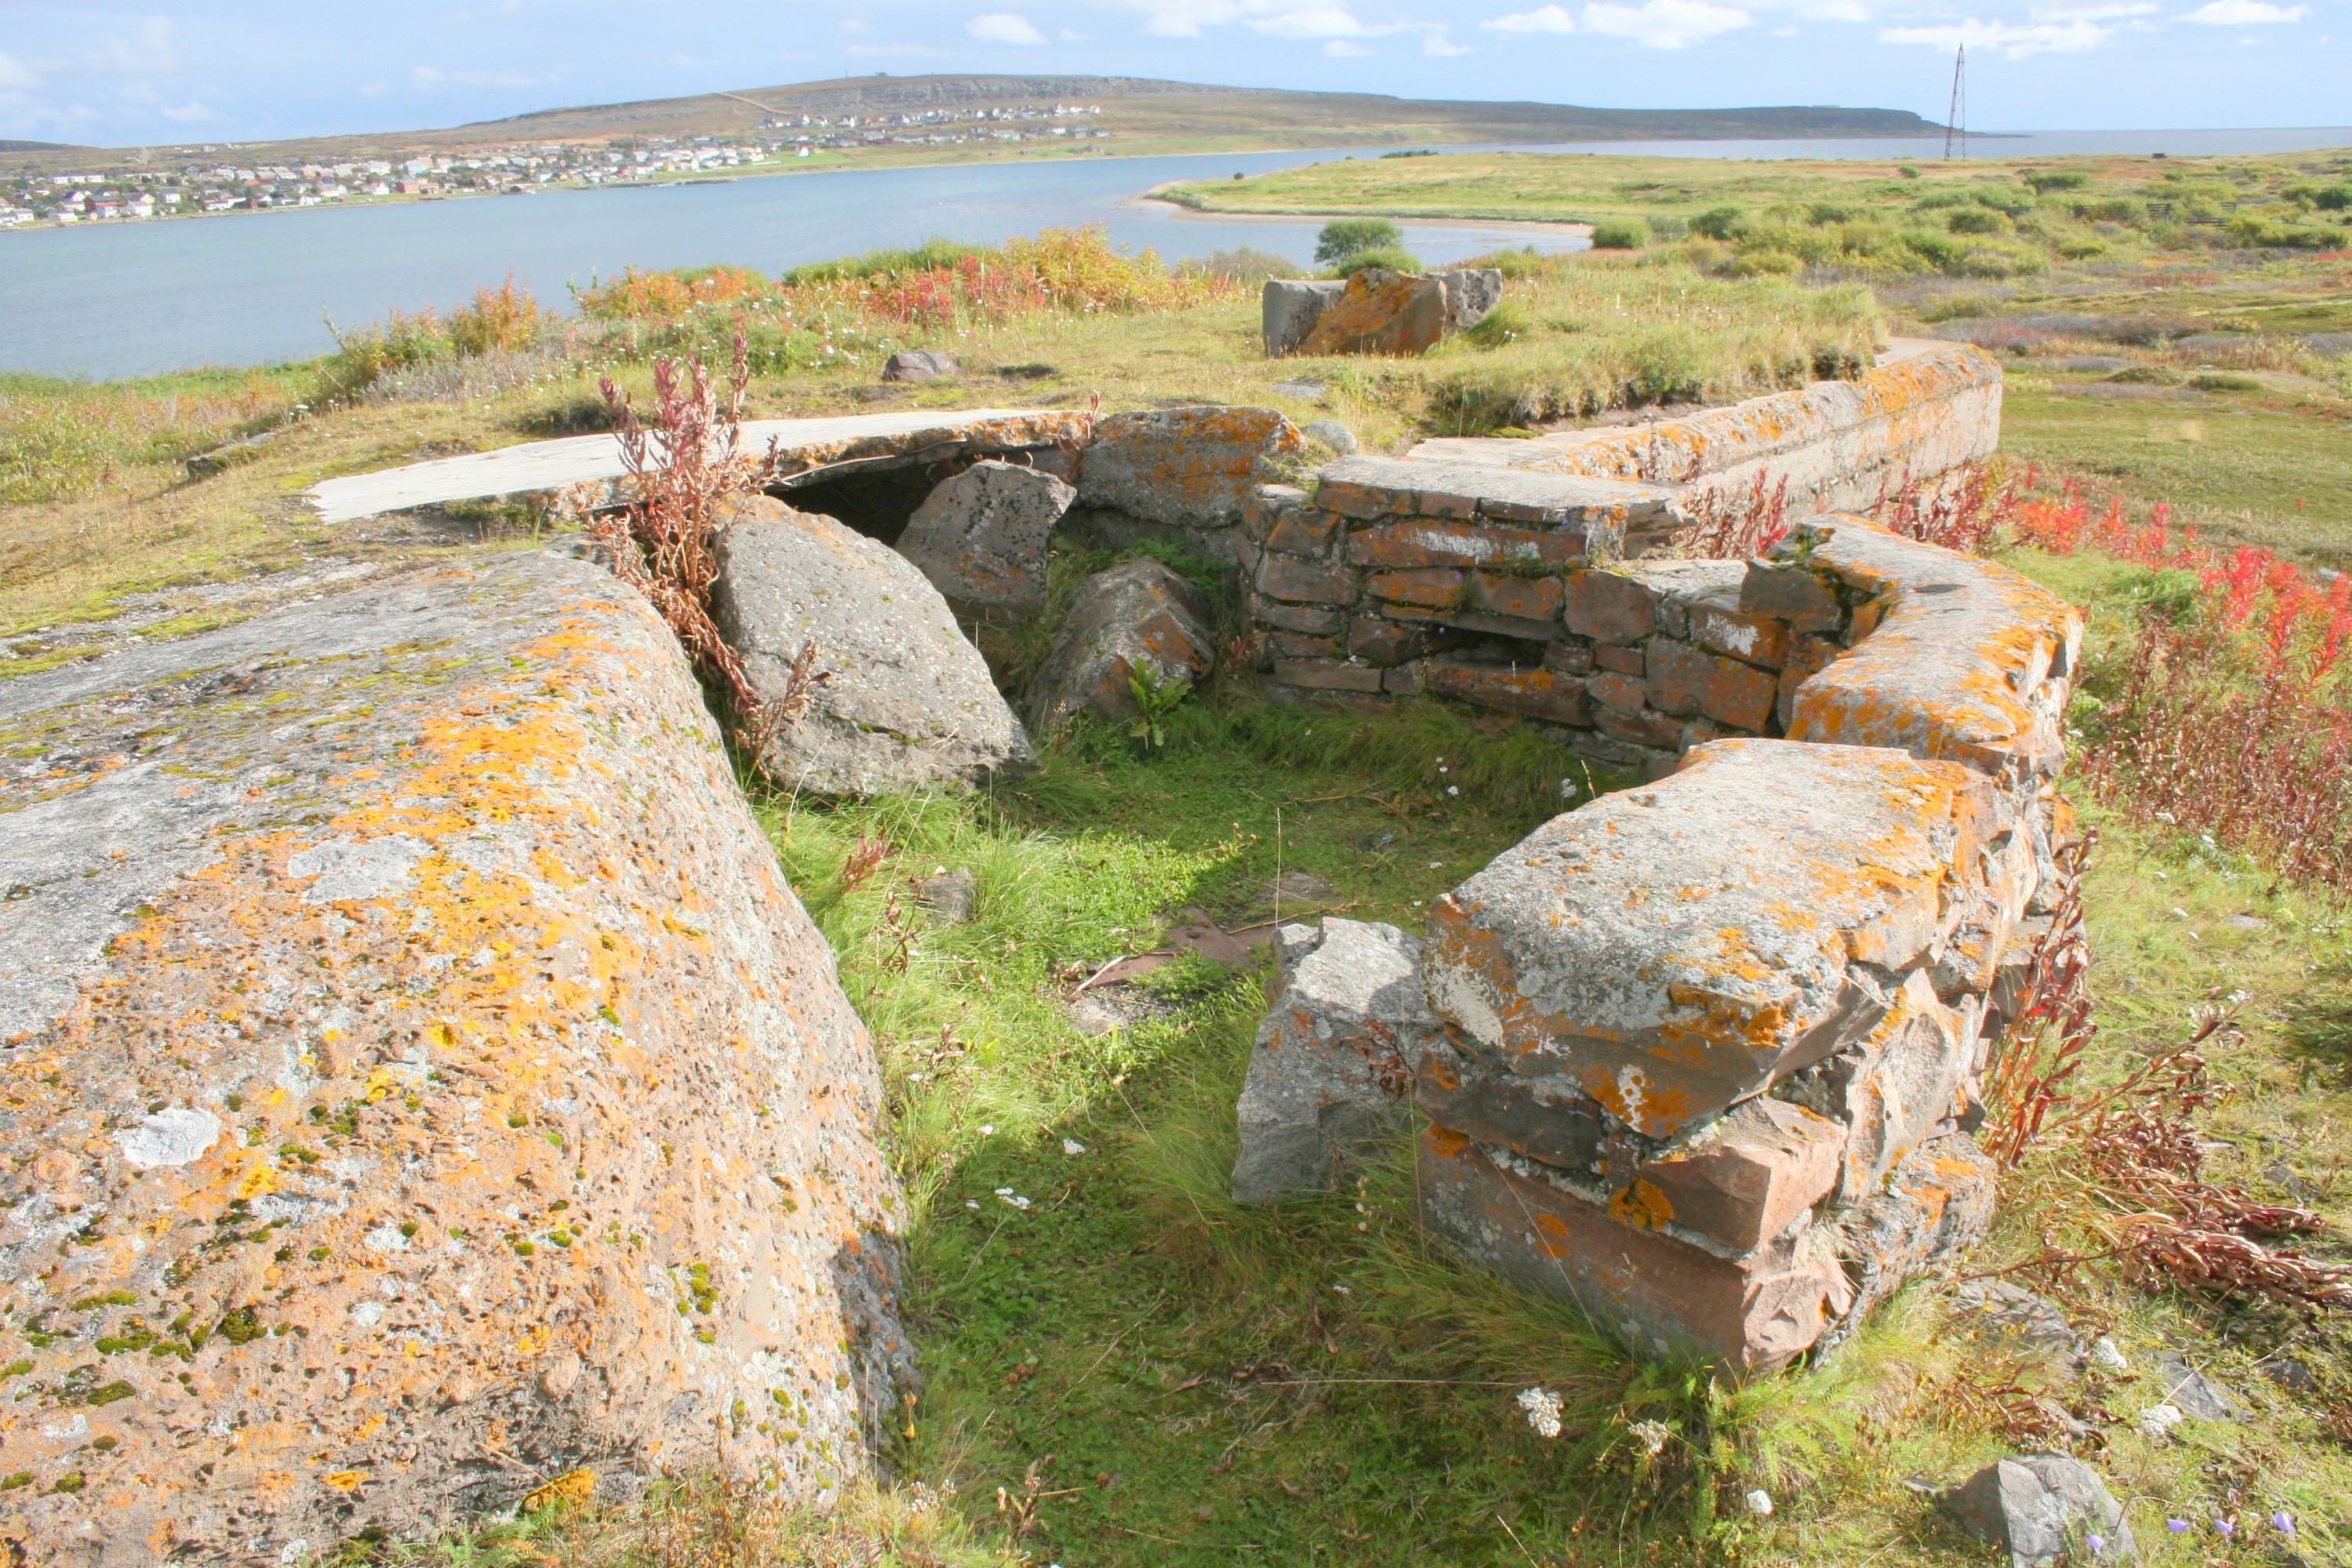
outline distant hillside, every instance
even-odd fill
[[[752,89],[735,93],[551,110],[425,134],[418,140],[475,142],[491,136],[553,138],[707,134],[750,131],[769,115],[827,117],[906,114],[1055,102],[1099,104],[1103,127],[1132,135],[1232,139],[1261,145],[1320,145],[1340,141],[1388,142],[1564,141],[1928,135],[1943,129],[1909,111],[1832,107],[1762,107],[1714,110],[1612,110],[1531,102],[1405,100],[1390,96],[1237,88],[1120,77],[955,75],[905,78],[880,76]]]
[[[1942,128],[1905,110],[1816,106],[1675,110],[1612,110],[1531,102],[1409,100],[1380,95],[1239,88],[1118,77],[945,75],[905,78],[881,75],[614,104],[562,107],[456,127],[209,146],[247,164],[457,153],[520,144],[751,137],[768,121],[856,116],[862,122],[927,114],[960,116],[1033,105],[1083,104],[1094,110],[1086,124],[1108,135],[1070,151],[1147,153],[1367,145],[1931,135]],[[96,150],[52,143],[0,142],[5,169],[57,173]],[[950,162],[1003,153],[896,145],[856,150],[857,163]],[[165,166],[207,153],[206,146],[142,148],[136,162]]]

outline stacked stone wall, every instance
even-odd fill
[[[1422,960],[1423,986],[1447,1037],[1421,1062],[1421,1191],[1424,1220],[1475,1261],[1572,1300],[1646,1350],[1698,1353],[1740,1373],[1767,1369],[1840,1336],[1907,1277],[1941,1265],[1983,1235],[1992,1214],[1993,1169],[1968,1135],[1983,1115],[1978,1090],[2016,1005],[2025,961],[2054,891],[2053,847],[2071,829],[2055,784],[2081,621],[2074,610],[2005,568],[1900,538],[1862,519],[1815,519],[1771,562],[1584,570],[1563,583],[1562,626],[1571,624],[1575,594],[1612,608],[1594,660],[1640,655],[1643,703],[1746,719],[1764,735],[1680,734],[1684,755],[1670,774],[1557,817],[1433,906]],[[1592,703],[1595,684],[1634,677],[1603,668],[1581,679]]]

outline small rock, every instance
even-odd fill
[[[1217,529],[1235,524],[1260,479],[1259,465],[1265,458],[1305,450],[1299,432],[1276,409],[1212,405],[1113,414],[1099,418],[1084,455],[1077,481],[1081,505],[1109,509],[1146,521],[1190,529]]]
[[[2120,1372],[2128,1370],[2130,1363],[2111,1337],[2100,1336],[2092,1343],[2089,1358],[2094,1364],[2106,1371]]]
[[[2137,1547],[2121,1507],[2096,1471],[2078,1459],[2057,1454],[2032,1454],[1990,1465],[1945,1498],[1946,1504],[1972,1534],[2009,1550],[2012,1568],[2027,1568],[2068,1558],[2070,1535],[2097,1534],[2105,1540],[2101,1561],[2122,1561],[2137,1555]]]
[[[1180,677],[1197,682],[1206,678],[1213,665],[1213,647],[1207,626],[1206,607],[1194,586],[1160,562],[1143,557],[1097,574],[1080,585],[1066,619],[1032,680],[1025,704],[1032,730],[1045,735],[1084,708],[1118,721],[1130,718],[1135,710],[1130,679],[1138,663],[1149,660],[1164,682]]]
[[[1044,608],[1046,595],[1045,542],[1078,492],[1060,479],[1030,467],[985,459],[938,484],[912,514],[895,546],[957,607],[1034,613]]]
[[[537,1378],[538,1387],[542,1395],[551,1400],[560,1400],[572,1392],[580,1381],[583,1366],[580,1357],[566,1351],[551,1357],[542,1364]]]
[[[1320,878],[1301,870],[1286,871],[1271,886],[1271,895],[1282,900],[1304,903],[1327,900],[1334,896],[1334,889]]]
[[[1286,380],[1273,384],[1270,390],[1280,395],[1310,401],[1321,401],[1328,394],[1326,384],[1309,380]]]
[[[1410,1120],[1410,1089],[1423,1051],[1446,1048],[1423,993],[1418,972],[1420,941],[1391,926],[1327,917],[1319,929],[1286,925],[1276,936],[1285,973],[1284,987],[1261,1026],[1236,1112],[1240,1141],[1232,1184],[1236,1203],[1269,1203],[1337,1188],[1357,1159]]]
[[[2137,1419],[2137,1426],[2143,1435],[2152,1439],[2160,1439],[2168,1436],[2176,1426],[2186,1417],[2179,1408],[2172,1405],[2160,1403],[2143,1409]]]
[[[2281,1190],[2288,1194],[2295,1202],[2302,1203],[2307,1196],[2307,1188],[2298,1173],[2282,1159],[2271,1163],[2263,1172],[2264,1177]]]
[[[1357,439],[1346,425],[1336,419],[1325,418],[1313,421],[1302,427],[1302,435],[1322,442],[1341,456],[1353,455],[1358,449]]]
[[[2158,1387],[2162,1399],[2191,1417],[2207,1420],[2236,1422],[2247,1418],[2247,1411],[2224,1386],[2207,1378],[2176,1352],[2164,1351],[2158,1356]]]
[[[937,350],[899,351],[891,355],[881,373],[881,379],[886,382],[919,383],[961,376],[961,364],[948,353]]]
[[[2271,1356],[2258,1363],[2258,1368],[2273,1384],[2289,1393],[2306,1394],[2316,1392],[2321,1386],[2319,1381],[2305,1363],[2295,1358],[2284,1356]]]
[[[971,870],[959,868],[940,871],[917,879],[914,884],[916,899],[942,922],[951,924],[968,923],[973,917],[976,907],[976,882]]]
[[[1972,1315],[1980,1314],[1980,1328],[2022,1341],[2032,1347],[2080,1358],[2088,1349],[2057,1304],[2005,1280],[1977,1280],[1964,1281],[1954,1292],[1955,1301]]]

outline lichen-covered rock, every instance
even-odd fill
[[[1440,1026],[1422,997],[1418,970],[1419,941],[1392,926],[1326,917],[1319,927],[1286,926],[1278,934],[1284,970],[1283,989],[1260,1026],[1237,1112],[1239,1143],[1231,1188],[1236,1203],[1266,1203],[1336,1189],[1365,1152],[1375,1149],[1410,1120],[1409,1096],[1417,1065],[1432,1050],[1446,1055]]]
[[[1871,626],[1853,647],[1797,689],[1788,735],[1792,740],[1903,748],[1923,758],[1951,759],[2012,784],[2048,778],[2063,765],[2063,719],[2084,624],[2079,611],[2009,567],[1901,537],[1865,519],[1834,516],[1805,526],[1812,561],[1874,598],[1855,617],[1856,629]]]
[[[746,804],[677,642],[637,596],[591,564],[536,552],[416,573],[211,633],[0,684],[0,732],[11,755],[43,759],[0,780],[0,873],[18,891],[0,910],[6,1205],[0,1225],[1,1357],[13,1364],[0,1436],[0,1530],[34,1563],[294,1562],[364,1526],[415,1536],[583,1466],[620,1490],[653,1471],[712,1468],[820,1500],[867,1469],[869,1437],[898,1404],[906,1348],[893,1320],[898,1195],[874,1142],[880,1084],[871,1045]]]
[[[1260,478],[1260,464],[1268,457],[1303,452],[1306,445],[1298,431],[1276,410],[1242,406],[1209,405],[1109,415],[1098,419],[1082,460],[1078,487],[1083,506],[1108,509],[1141,520],[1184,529],[1216,530],[1237,523]]]
[[[1664,1139],[1872,1035],[1896,1004],[1881,978],[1926,965],[1942,933],[1945,910],[1984,879],[1977,852],[1992,832],[1988,784],[1964,768],[1877,749],[1725,740],[1695,748],[1670,780],[1605,797],[1554,819],[1433,906],[1423,973],[1433,1008],[1523,1077],[1559,1074],[1642,1135]]]
[[[1076,592],[1064,623],[1032,679],[1024,705],[1031,731],[1043,736],[1083,709],[1109,719],[1125,721],[1136,712],[1130,680],[1139,663],[1148,662],[1160,680],[1205,680],[1213,667],[1214,648],[1207,624],[1207,608],[1197,588],[1164,564],[1147,556],[1088,577]]]
[[[1449,268],[1434,274],[1444,286],[1448,331],[1455,331],[1466,330],[1484,319],[1501,301],[1505,280],[1501,270],[1495,268]]]
[[[817,668],[830,673],[801,719],[773,737],[760,759],[761,771],[785,787],[824,795],[861,795],[974,783],[992,770],[1033,760],[1026,735],[937,588],[902,555],[825,516],[799,512],[768,497],[744,497],[730,504],[712,609],[721,632],[742,656],[761,693],[772,699],[785,694],[793,660],[810,640],[818,646]]]
[[[1031,614],[1044,607],[1046,595],[1045,546],[1053,529],[1076,498],[1075,489],[1052,474],[1025,466],[991,460],[978,463],[940,483],[911,515],[895,547],[924,574],[952,606]]]
[[[962,373],[961,363],[944,350],[905,350],[893,353],[885,363],[880,378],[883,382],[902,383],[920,383],[960,376]]]
[[[1262,331],[1266,355],[1280,358],[1296,352],[1313,329],[1325,309],[1345,290],[1345,281],[1334,279],[1267,279],[1262,291]]]
[[[1307,355],[1353,354],[1410,355],[1424,353],[1450,331],[1446,285],[1441,278],[1367,266],[1351,274],[1339,296],[1327,304],[1297,351]]]
[[[2012,1568],[2036,1568],[2039,1564],[2085,1558],[2119,1563],[2137,1557],[2138,1548],[2122,1508],[2095,1468],[2070,1455],[2042,1453],[2000,1460],[1982,1469],[1948,1497],[1947,1505],[1971,1533],[2008,1551]],[[2091,1534],[2102,1538],[2095,1552],[2084,1539]]]

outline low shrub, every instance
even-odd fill
[[[1330,277],[1348,278],[1367,268],[1381,268],[1401,272],[1416,273],[1423,270],[1423,263],[1410,252],[1395,247],[1383,247],[1356,252],[1337,262],[1330,269]]]
[[[1704,211],[1690,220],[1689,228],[1694,235],[1717,240],[1728,241],[1737,237],[1746,217],[1741,208],[1729,205],[1719,205]]]
[[[1384,218],[1341,218],[1327,224],[1318,234],[1314,258],[1318,263],[1328,265],[1340,264],[1360,254],[1381,249],[1402,249],[1404,237],[1398,225]]]
[[[1636,249],[1644,247],[1653,242],[1654,235],[1649,224],[1641,218],[1618,218],[1600,221],[1592,226],[1591,242],[1594,249]]]
[[[1181,264],[1178,271],[1184,276],[1213,278],[1247,285],[1255,285],[1272,278],[1297,278],[1307,269],[1284,256],[1247,247],[1213,252],[1205,258],[1187,260]]]

